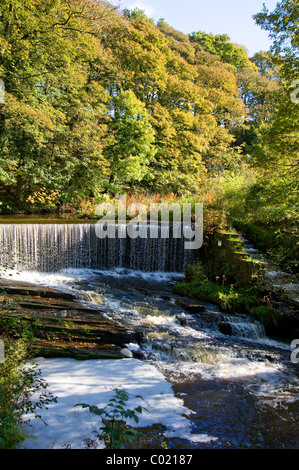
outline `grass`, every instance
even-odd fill
[[[225,286],[209,280],[203,282],[199,281],[188,281],[177,284],[174,288],[175,293],[180,295],[187,296],[197,299],[207,301],[218,305],[223,311],[232,312],[245,312],[250,313],[253,308],[259,304],[256,288],[240,289],[242,288],[237,289],[234,285]]]

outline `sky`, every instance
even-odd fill
[[[233,42],[243,46],[246,48],[250,56],[261,50],[269,50],[272,43],[268,36],[268,32],[263,30],[257,25],[252,17],[253,15],[262,11],[264,2],[269,10],[273,12],[278,0],[169,0],[120,0],[120,9],[128,8],[132,9],[136,7],[144,11],[148,16],[156,21],[162,18],[172,27],[186,34],[199,30],[207,33],[220,34],[228,34]]]

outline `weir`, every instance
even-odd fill
[[[0,224],[0,244],[1,248],[0,263],[8,268],[39,271],[40,272],[57,272],[63,269],[70,268],[111,269],[119,267],[148,272],[184,272],[188,264],[194,262],[197,254],[197,250],[186,249],[184,245],[186,241],[182,232],[181,238],[177,238],[172,223],[169,228],[169,238],[163,238],[161,225],[157,227],[158,238],[133,238],[123,235],[126,230],[126,224],[115,225],[116,238],[98,238],[96,231],[96,224],[90,223],[69,223],[63,224],[47,223],[37,224],[18,223],[14,224]]]

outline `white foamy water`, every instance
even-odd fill
[[[56,273],[43,273],[36,271],[9,269],[6,270],[3,277],[7,279],[12,280],[23,282],[28,282],[33,284],[44,285],[50,287],[58,287],[62,288],[64,284],[69,283],[76,281],[85,279],[89,279],[95,276],[94,271],[89,269],[73,269],[69,268],[60,271]]]
[[[102,408],[106,406],[113,396],[116,389],[124,389],[131,395],[126,407],[131,408],[142,406],[148,410],[139,415],[140,420],[137,425],[134,420],[127,420],[128,424],[135,427],[145,427],[158,423],[165,427],[163,434],[169,438],[177,438],[186,439],[191,442],[209,442],[217,439],[206,434],[191,433],[191,426],[188,417],[192,412],[185,407],[182,400],[174,396],[171,385],[166,381],[161,373],[153,366],[134,359],[77,361],[72,359],[47,359],[39,358],[37,362],[42,372],[42,377],[48,384],[48,389],[57,399],[57,403],[50,404],[47,410],[41,410],[42,420],[34,418],[31,413],[26,416],[32,427],[29,432],[37,439],[27,439],[24,446],[28,449],[60,449],[67,446],[74,449],[81,449],[85,447],[84,439],[94,439],[93,431],[97,431],[102,425],[101,418],[80,407],[74,407],[79,403],[84,403]],[[105,448],[104,441],[97,441],[97,448]]]
[[[74,281],[86,280],[91,279],[101,274],[105,275],[106,277],[125,278],[133,278],[159,282],[161,281],[172,282],[170,281],[177,282],[185,277],[183,274],[172,272],[151,272],[137,271],[124,268],[116,268],[113,270],[99,270],[83,268],[66,268],[54,273],[41,272],[35,271],[25,270],[7,269],[3,275],[4,278],[18,281],[28,282],[36,284],[46,285],[49,287],[62,287],[63,284],[70,283]]]

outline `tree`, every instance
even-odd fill
[[[167,25],[164,20],[160,20],[158,27],[168,38],[170,50],[168,64],[168,71],[169,79],[167,88],[161,96],[160,103],[168,109],[172,117],[175,131],[177,137],[173,140],[178,144],[177,161],[177,176],[184,173],[186,181],[185,188],[189,188],[192,193],[199,190],[213,168],[226,166],[228,157],[234,159],[234,149],[230,147],[234,140],[232,129],[243,121],[245,111],[241,100],[238,96],[238,90],[237,81],[231,67],[221,61],[219,56],[205,51],[197,42],[192,42],[189,37]],[[196,176],[191,182],[190,174]],[[179,184],[182,185],[181,177]]]
[[[8,200],[12,200],[19,206],[38,204],[53,207],[58,202],[69,196],[74,188],[76,193],[82,189],[87,192],[91,191],[95,182],[93,176],[105,171],[106,162],[102,152],[102,136],[105,129],[105,115],[103,107],[107,95],[102,87],[101,99],[99,90],[91,84],[90,64],[97,60],[102,48],[98,38],[103,30],[104,17],[111,11],[111,7],[81,0],[70,2],[63,0],[46,1],[34,0],[25,3],[18,0],[11,0],[7,2],[1,1],[1,19],[0,34],[2,50],[0,61],[2,79],[5,83],[6,99],[0,110],[0,137],[1,159],[0,183],[8,195]],[[9,202],[7,208],[13,208]],[[91,135],[96,136],[91,141]]]
[[[248,55],[244,47],[238,45],[231,42],[231,38],[225,34],[218,35],[208,34],[200,31],[191,33],[189,36],[191,41],[199,43],[207,52],[218,55],[221,59],[224,62],[231,65],[235,71],[245,68],[255,69],[255,67],[248,57]]]
[[[270,12],[265,5],[263,11],[253,16],[257,24],[263,29],[269,31],[270,38],[274,41],[271,48],[282,68],[284,77],[289,80],[296,78],[296,72],[298,75],[299,65],[299,56],[298,52],[299,48],[299,24],[298,20],[299,16],[299,4],[297,0],[283,0],[277,4],[273,12]]]
[[[155,156],[156,151],[154,145],[155,134],[150,122],[149,116],[144,104],[137,99],[133,91],[124,91],[117,94],[113,99],[112,119],[109,127],[111,134],[111,141],[105,148],[104,152],[110,165],[110,172],[109,185],[113,184],[125,188],[129,185],[134,185],[135,183],[147,178],[148,172],[148,166]]]
[[[270,80],[274,80],[279,81],[280,79],[280,75],[279,64],[276,63],[274,55],[269,51],[260,51],[257,53],[255,53],[251,60],[257,67],[259,73],[264,77]]]
[[[293,81],[297,76],[299,68],[299,5],[298,1],[288,0],[284,0],[277,4],[275,9],[272,13],[264,6],[263,11],[254,17],[257,23],[264,29],[270,32],[270,36],[274,42],[272,48],[275,62],[279,68],[279,73],[281,78],[279,107],[274,117],[272,125],[266,136],[266,142],[272,155],[268,160],[270,165],[275,165],[279,170],[281,174],[287,176],[292,179],[293,174],[296,178],[299,173],[299,153],[298,149],[299,131],[299,109],[297,103],[292,100],[292,86]],[[294,184],[298,187],[298,183]]]
[[[250,126],[261,133],[257,123],[269,121],[272,112],[272,91],[279,80],[266,78],[254,62],[249,60],[245,49],[232,43],[227,35],[214,36],[198,32],[188,36],[168,25],[163,19],[156,24],[138,9],[120,14],[110,3],[81,0],[30,0],[25,4],[20,0],[0,1],[1,9],[0,40],[0,72],[6,86],[6,102],[0,106],[0,189],[6,210],[52,208],[82,196],[96,196],[105,191],[128,191],[139,189],[179,194],[197,192],[209,178],[231,168],[240,158],[240,146],[248,137],[239,132],[249,114]],[[259,57],[259,68],[266,67],[265,58]]]
[[[228,188],[233,187],[226,194],[225,200],[226,208],[230,212],[234,223],[259,245],[283,270],[298,273],[298,221],[299,207],[298,203],[299,147],[298,143],[299,131],[299,108],[292,98],[292,83],[298,71],[298,1],[284,0],[277,4],[275,10],[271,13],[264,7],[263,12],[254,16],[258,24],[269,31],[274,42],[270,53],[261,52],[252,59],[258,67],[258,74],[245,68],[238,73],[242,94],[248,110],[248,129],[241,137],[247,143],[249,177],[244,180],[240,174],[228,181]],[[241,189],[235,182],[242,181]],[[229,204],[236,198],[237,204]]]

